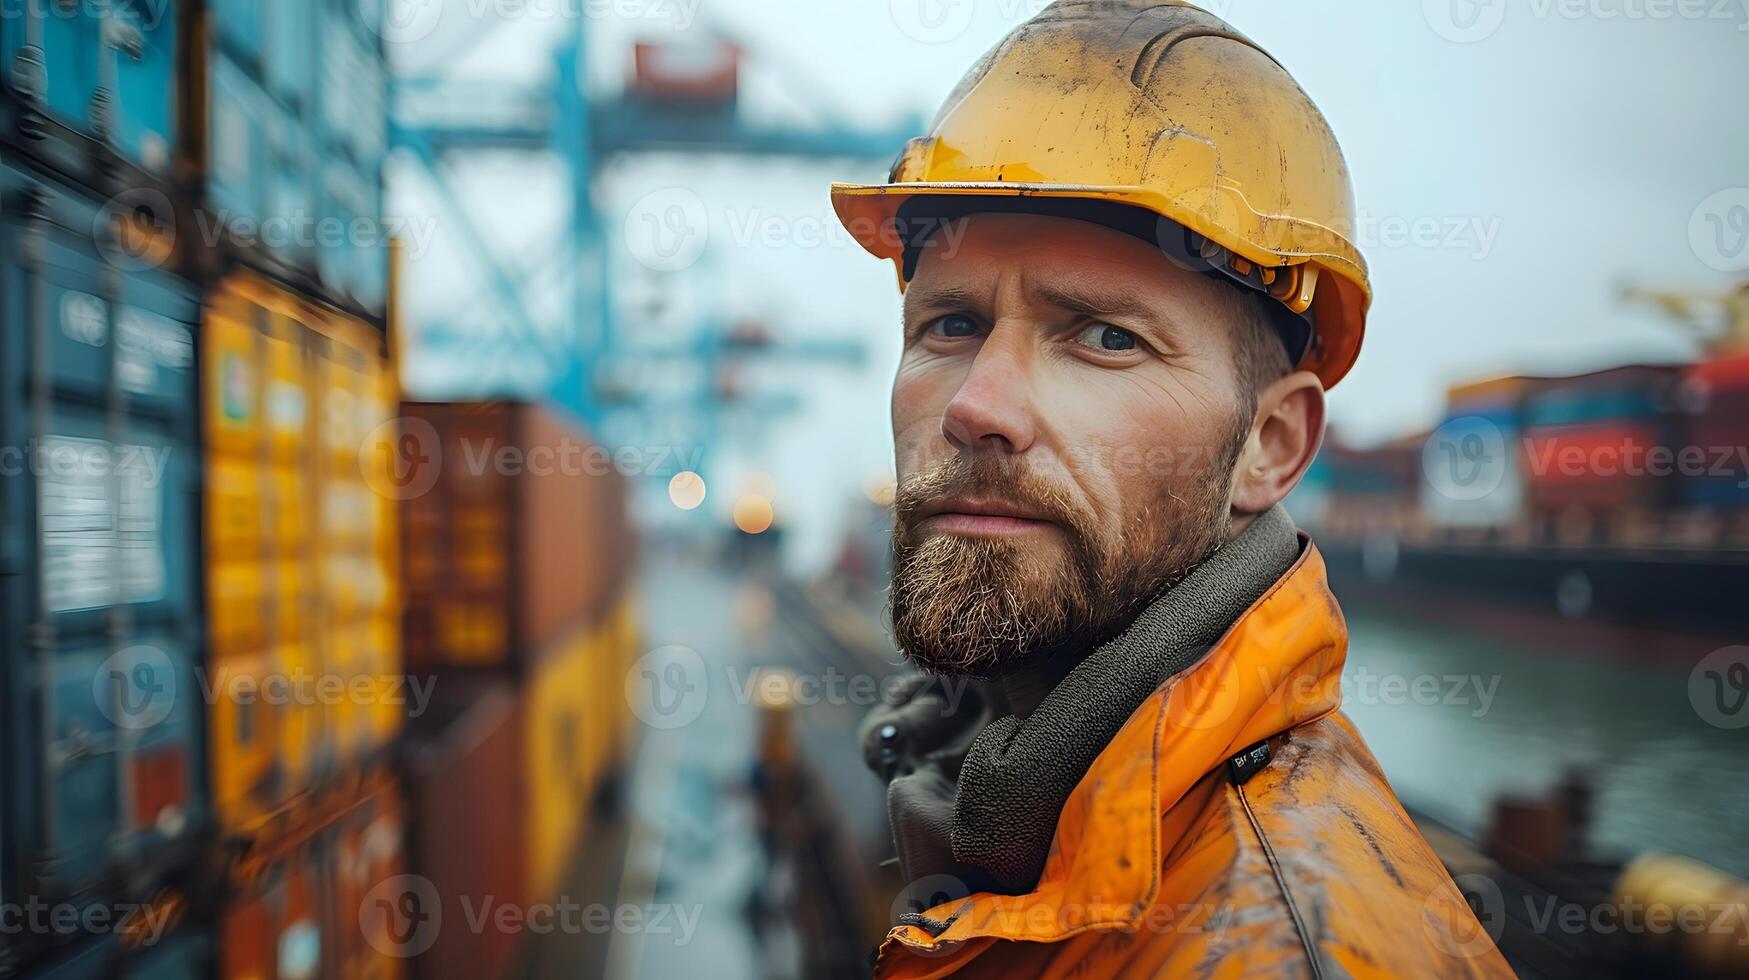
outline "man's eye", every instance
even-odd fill
[[[1095,324],[1082,331],[1076,338],[1078,342],[1102,351],[1119,352],[1133,350],[1138,346],[1136,336],[1130,332],[1108,324]]]
[[[938,318],[927,326],[926,332],[934,336],[952,339],[969,337],[977,335],[977,326],[970,318],[960,315],[949,315]]]

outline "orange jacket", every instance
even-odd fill
[[[1307,543],[1296,565],[1242,617],[1201,663],[1164,683],[1130,718],[1074,790],[1063,809],[1037,889],[1025,895],[974,894],[930,908],[926,918],[948,924],[937,936],[919,924],[894,927],[880,949],[875,972],[881,977],[1334,976],[1512,976],[1511,972],[1445,870],[1408,818],[1352,724],[1338,710],[1348,634],[1316,548]],[[1267,739],[1273,758],[1241,785],[1228,760]]]

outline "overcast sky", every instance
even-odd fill
[[[1654,313],[1617,301],[1623,282],[1720,289],[1749,265],[1749,0],[1432,0],[1377,4],[1300,0],[1225,0],[1210,6],[1286,64],[1330,119],[1352,167],[1376,296],[1362,358],[1332,397],[1334,422],[1352,437],[1367,442],[1435,424],[1449,383],[1500,373],[1577,371],[1635,359],[1683,359],[1691,348]],[[664,301],[660,325],[627,316],[629,332],[672,334],[689,311],[723,310],[729,318],[759,317],[781,334],[866,338],[871,356],[864,370],[770,368],[771,383],[802,394],[807,410],[724,453],[713,481],[713,506],[724,507],[742,469],[774,473],[781,513],[799,530],[807,558],[823,555],[846,496],[891,459],[884,404],[897,354],[898,299],[889,266],[875,262],[831,228],[828,181],[879,179],[887,162],[808,164],[653,158],[617,164],[601,183],[597,199],[626,296]],[[749,46],[742,109],[757,118],[881,127],[931,112],[972,59],[1044,5],[1034,0],[451,0],[398,0],[394,47],[404,69],[545,85],[553,40],[581,29],[589,39],[592,86],[605,93],[622,84],[632,39],[682,40],[721,30]],[[557,167],[533,157],[507,157],[470,162],[456,183],[505,256],[540,257],[565,217],[565,187]],[[675,196],[702,203],[710,234],[695,263],[667,275],[649,271],[623,230]],[[441,219],[411,273],[414,320],[459,308],[481,291]],[[391,208],[402,215],[440,215],[422,180],[399,167]],[[562,261],[544,287],[551,301]]]

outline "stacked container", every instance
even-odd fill
[[[401,675],[394,576],[399,563],[396,506],[370,483],[388,459],[395,390],[381,335],[374,327],[306,299],[251,273],[242,273],[216,288],[208,300],[203,345],[208,486],[206,513],[211,656],[215,675],[242,691],[267,679],[294,685],[333,678],[344,697],[295,697],[278,706],[260,697],[224,697],[209,734],[215,802],[222,825],[241,833],[257,833],[277,820],[296,820],[294,808],[380,764],[397,729],[402,707],[372,692]]]
[[[575,854],[598,788],[619,764],[628,712],[624,680],[636,654],[637,634],[628,587],[630,546],[625,482],[608,455],[576,427],[537,406],[511,403],[457,404],[406,403],[402,408],[404,431],[418,436],[401,446],[405,556],[405,650],[411,672],[436,678],[440,707],[413,723],[409,796],[414,870],[437,885],[446,921],[490,894],[511,905],[553,901]],[[499,975],[516,953],[510,938],[470,934],[439,937],[439,946],[415,963],[420,974],[437,977]]]
[[[243,257],[304,290],[328,296],[350,311],[374,318],[384,314],[387,296],[388,254],[381,173],[387,143],[386,108],[387,72],[379,38],[362,12],[380,5],[347,0],[288,3],[265,0],[211,0],[188,31],[193,84],[183,104],[187,118],[200,121],[183,140],[186,168],[204,188],[196,230],[226,255]]]
[[[9,908],[32,899],[81,905],[136,901],[186,874],[204,819],[198,664],[200,636],[195,379],[197,293],[188,281],[117,251],[123,218],[101,207],[88,192],[43,174],[9,153],[0,171],[0,421],[4,558],[3,698],[5,801],[0,830],[5,847],[0,898]],[[7,953],[21,959],[47,955],[74,937],[26,933],[7,939]]]
[[[1704,471],[1684,482],[1684,499],[1689,505],[1738,521],[1749,515],[1749,472],[1742,455],[1749,443],[1749,355],[1698,363],[1687,370],[1682,399],[1690,411],[1687,424],[1687,445],[1698,447],[1705,459]]]
[[[1526,487],[1523,431],[1525,398],[1535,389],[1536,379],[1509,376],[1453,387],[1448,394],[1446,414],[1432,436],[1433,443],[1424,449],[1423,467],[1440,467],[1421,482],[1420,501],[1423,514],[1433,526],[1451,530],[1504,528],[1516,524],[1524,515]]]
[[[396,395],[384,339],[389,267],[380,172],[387,138],[385,61],[372,22],[381,5],[360,0],[108,0],[98,3],[21,0],[0,16],[0,459],[0,576],[5,614],[0,634],[1,903],[157,903],[176,910],[176,931],[153,944],[124,929],[93,936],[28,930],[0,941],[0,976],[22,967],[67,976],[186,976],[245,959],[288,977],[305,961],[323,976],[392,976],[373,945],[359,890],[398,870],[398,859],[353,860],[352,853],[399,854],[399,818],[372,820],[368,834],[348,814],[399,806],[387,765],[406,707],[399,678],[398,507],[377,489]],[[262,903],[277,915],[306,870],[324,910],[315,960],[305,932],[281,930],[267,962],[206,910]],[[300,677],[341,684],[342,696],[270,698]],[[244,874],[273,854],[281,873]]]
[[[1680,365],[1634,365],[1566,378],[1542,380],[1524,402],[1524,460],[1528,473],[1528,505],[1534,516],[1554,518],[1577,513],[1596,518],[1664,508],[1671,503],[1678,485],[1673,473],[1647,465],[1647,455],[1654,447],[1673,452],[1680,436],[1677,394],[1682,377]]]
[[[406,945],[417,928],[395,918],[404,899],[405,870],[399,795],[392,782],[370,785],[356,799],[327,813],[324,818],[246,857],[240,869],[250,886],[223,910],[217,971],[221,977],[346,978],[392,979],[402,975]]]

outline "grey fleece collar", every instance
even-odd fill
[[[1012,714],[989,723],[971,745],[959,774],[950,833],[951,852],[955,861],[986,873],[1000,893],[1021,894],[1033,889],[1041,875],[1062,807],[1092,764],[1132,714],[1167,679],[1198,663],[1233,624],[1291,568],[1301,552],[1297,529],[1284,508],[1278,506],[1256,518],[1252,524],[1144,610],[1126,632],[1095,650],[1049,693],[1036,711],[1023,721]]]

